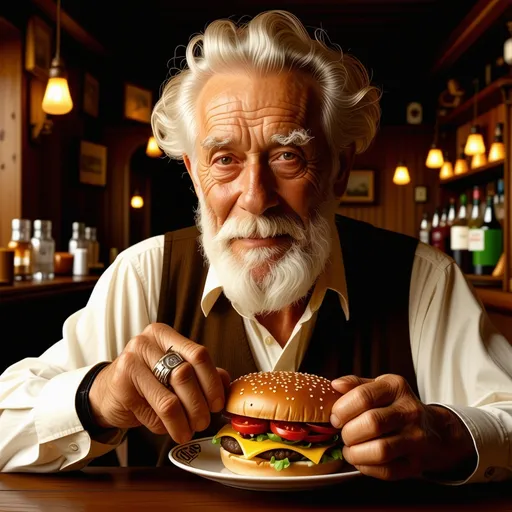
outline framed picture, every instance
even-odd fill
[[[125,84],[125,91],[124,114],[126,118],[145,123],[150,123],[152,107],[152,95],[151,91],[131,84]]]
[[[97,144],[86,141],[81,141],[80,146],[80,161],[79,165],[80,173],[80,182],[86,184],[101,186],[106,186],[107,154],[107,147],[102,145]]]
[[[340,204],[345,204],[349,203],[356,204],[371,204],[375,202],[375,171],[371,170],[352,170],[349,176],[347,188],[341,199]]]
[[[427,186],[416,186],[414,190],[414,198],[416,203],[426,203],[428,198],[427,190]]]
[[[85,73],[84,79],[83,100],[83,108],[84,112],[94,117],[98,117],[99,111],[99,84],[98,80],[88,73]]]
[[[46,79],[48,75],[52,57],[52,30],[41,18],[34,16],[29,19],[27,28],[26,39],[25,68],[39,78]]]

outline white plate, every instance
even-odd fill
[[[333,485],[362,474],[354,469],[326,475],[280,477],[261,477],[237,475],[225,468],[221,460],[219,446],[211,443],[212,437],[200,439],[193,440],[175,447],[169,452],[169,458],[172,463],[181,468],[205,478],[218,482],[224,485],[243,489],[269,491],[287,491],[306,490]]]

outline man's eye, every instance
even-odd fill
[[[285,160],[292,160],[297,157],[296,156],[294,153],[290,152],[285,152],[281,154],[282,159]]]
[[[229,164],[233,163],[233,158],[229,156],[224,156],[220,158],[216,161],[218,162],[222,165],[231,165]]]

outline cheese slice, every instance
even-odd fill
[[[292,450],[299,453],[316,464],[320,463],[321,458],[327,450],[336,444],[336,443],[319,447],[313,447],[307,448],[273,441],[269,439],[259,442],[255,440],[245,439],[236,431],[232,427],[229,423],[221,428],[219,432],[214,437],[215,439],[227,436],[236,439],[242,450],[246,459],[251,459],[264,452],[269,450],[282,449]]]

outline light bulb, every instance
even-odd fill
[[[73,104],[70,93],[68,83],[66,77],[50,77],[48,81],[42,104],[42,108],[45,113],[55,115],[61,115],[69,113],[73,109]]]
[[[154,136],[150,136],[150,137],[147,144],[146,151],[147,156],[155,158],[162,156],[163,153],[159,147]]]
[[[475,125],[471,127],[471,132],[467,139],[464,151],[466,155],[471,156],[479,154],[485,153],[485,146],[483,138],[478,126]]]
[[[442,180],[450,178],[454,175],[452,164],[449,160],[445,160],[441,168],[439,176]]]
[[[393,182],[397,185],[405,185],[409,183],[410,183],[410,177],[408,169],[403,163],[399,163],[396,168],[395,171],[393,178]]]
[[[136,193],[132,196],[130,204],[132,208],[138,209],[143,207],[144,203],[143,197]]]
[[[444,160],[443,155],[441,150],[434,145],[433,144],[428,154],[425,165],[429,168],[435,169],[440,168],[443,164]]]

